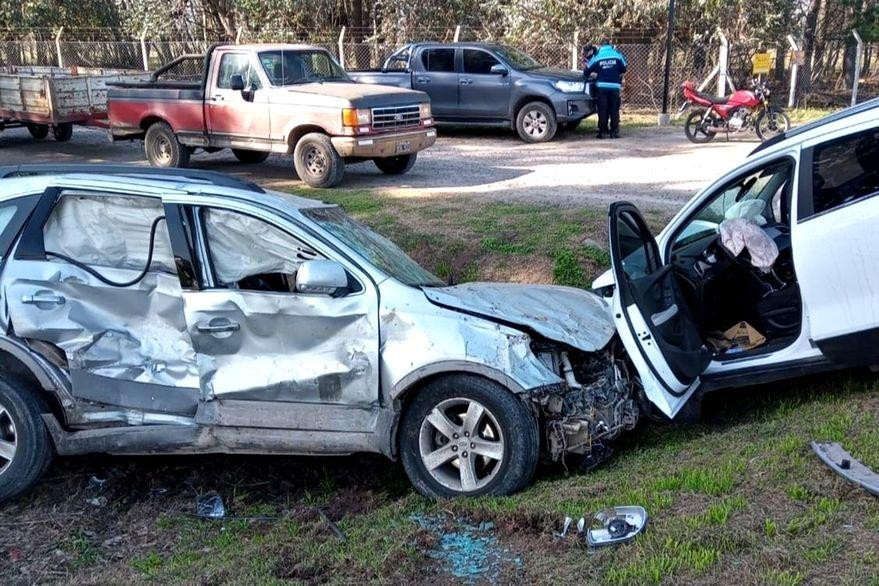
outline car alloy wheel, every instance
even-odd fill
[[[441,402],[423,419],[419,436],[419,453],[425,468],[434,480],[446,488],[458,492],[470,492],[478,490],[492,481],[502,467],[504,455],[504,438],[497,418],[481,403],[472,399],[456,397]]]
[[[526,133],[530,136],[536,139],[540,138],[546,133],[548,125],[547,117],[541,112],[537,110],[531,110],[525,113],[523,121],[523,126]]]
[[[0,476],[12,465],[17,449],[17,435],[15,423],[6,407],[0,403]]]

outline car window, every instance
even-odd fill
[[[247,214],[214,208],[206,208],[201,212],[211,264],[217,285],[221,287],[245,290],[285,292],[295,292],[295,277],[299,267],[305,261],[319,258],[318,254],[309,247],[280,228]]]
[[[721,222],[726,219],[735,218],[750,218],[760,225],[775,224],[788,224],[791,179],[793,170],[793,164],[785,159],[751,172],[728,183],[706,199],[708,203],[680,229],[675,238],[672,248],[676,249],[706,237],[715,235]]]
[[[463,49],[463,64],[464,72],[475,74],[490,74],[493,65],[499,64],[498,60],[490,54],[484,51],[472,49]]]
[[[631,279],[638,279],[654,272],[659,268],[659,261],[652,243],[652,237],[635,215],[628,211],[622,211],[617,218],[616,222],[617,238],[616,246],[618,247],[622,271]]]
[[[879,193],[879,129],[874,129],[856,134],[815,147],[813,161],[813,205],[814,213],[819,213]]]
[[[237,75],[241,75],[244,81],[246,88],[257,89],[260,87],[260,82],[255,70],[251,66],[250,54],[242,53],[228,53],[223,55],[220,62],[217,80],[217,87],[221,89],[230,89],[232,76]]]
[[[455,49],[436,48],[423,51],[422,56],[422,62],[425,70],[432,72],[455,72]]]
[[[151,229],[156,219],[164,215],[162,204],[158,198],[68,192],[63,195],[53,209],[43,228],[44,245],[49,259],[58,262],[66,261],[48,253],[56,253],[88,265],[137,270],[143,270],[149,257]],[[156,225],[150,269],[176,273],[175,264],[166,223],[160,219]]]
[[[323,50],[275,50],[259,52],[259,61],[272,86],[287,86],[301,83],[331,81],[349,81],[347,75],[329,53]]]

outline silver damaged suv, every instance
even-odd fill
[[[449,287],[411,260],[395,245],[346,216],[338,207],[264,189],[230,177],[196,170],[155,170],[131,167],[35,166],[0,170],[0,252],[2,256],[0,366],[0,500],[19,495],[39,479],[53,456],[97,452],[120,454],[194,453],[329,454],[376,452],[401,460],[415,488],[427,496],[506,494],[526,487],[542,454],[553,461],[572,455],[592,467],[608,455],[607,442],[638,421],[639,389],[619,346],[607,302],[590,292],[564,287],[478,283]]]

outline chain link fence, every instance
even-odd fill
[[[153,70],[181,55],[203,53],[215,39],[135,39],[113,31],[61,33],[34,29],[29,31],[0,31],[0,65],[52,65]],[[639,31],[612,38],[615,45],[627,58],[629,66],[623,91],[623,104],[628,108],[656,111],[661,109],[666,46],[664,31]],[[381,68],[386,59],[404,43],[364,30],[342,33],[337,39],[300,32],[280,32],[276,34],[240,35],[238,42],[296,42],[320,46],[330,51],[350,70]],[[843,62],[851,57],[851,41],[841,35],[816,52],[815,67],[800,67],[797,89],[797,104],[820,107],[845,105],[851,94],[851,79],[845,79]],[[680,85],[687,80],[699,84],[717,68],[719,63],[718,41],[699,42],[677,39],[673,43],[670,80],[670,108],[680,102]],[[571,33],[569,42],[511,42],[548,66],[571,70],[583,68],[581,35]],[[735,87],[745,87],[752,75],[752,56],[761,49],[749,42],[730,40],[727,75]],[[861,72],[858,96],[859,102],[879,95],[879,44],[867,44],[861,52]],[[399,36],[410,41],[424,40],[451,41],[458,37],[462,40],[497,40],[490,32],[477,30],[425,30],[400,32]],[[791,71],[791,53],[785,49],[780,56],[772,48],[774,69],[770,77],[775,100],[786,103]],[[185,62],[165,75],[176,79],[197,79],[203,72],[195,60]],[[711,80],[705,91],[714,91],[717,82]]]

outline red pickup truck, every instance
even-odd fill
[[[148,82],[117,83],[108,92],[108,116],[112,139],[143,139],[146,156],[153,167],[185,167],[196,147],[212,153],[228,147],[242,163],[260,163],[271,153],[292,153],[297,176],[313,187],[331,187],[341,182],[346,164],[371,160],[385,174],[405,174],[415,163],[417,152],[431,146],[437,138],[428,95],[417,91],[356,83],[351,80],[327,50],[303,45],[216,45],[204,55],[184,55],[155,71]],[[204,71],[198,81],[172,79],[195,60]]]

